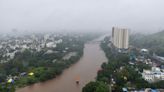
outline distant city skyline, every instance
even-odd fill
[[[87,32],[106,31],[111,31],[111,27],[114,26],[118,26],[130,28],[132,32],[137,32],[150,33],[159,31],[164,29],[164,15],[163,10],[164,8],[163,3],[164,5],[164,0],[0,0],[0,32],[12,32],[12,29],[16,29],[20,32],[24,32],[29,31],[31,32],[36,31],[69,31],[67,32],[74,31],[83,31]]]

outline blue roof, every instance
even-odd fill
[[[155,89],[151,89],[151,92],[159,92],[159,91]]]

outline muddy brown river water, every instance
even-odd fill
[[[97,73],[97,72],[100,68],[100,67],[103,62],[107,62],[107,60],[104,53],[101,49],[99,45],[101,43],[95,42],[100,40],[101,39],[96,39],[96,40],[89,42],[85,44],[84,53],[83,57],[75,64],[71,66],[67,69],[59,76],[58,77],[51,80],[45,81],[47,82],[33,84],[33,85],[18,89],[17,90],[16,92],[81,92],[83,87],[89,82],[95,80]],[[78,75],[80,77],[80,81],[79,85],[76,84],[75,79]]]

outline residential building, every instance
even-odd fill
[[[112,30],[112,42],[115,47],[121,50],[122,49],[128,49],[129,47],[129,33],[128,29],[124,28],[113,27]]]
[[[152,67],[152,69],[150,70],[143,70],[142,76],[146,81],[150,82],[154,82],[162,80],[164,80],[164,71],[163,73],[159,67]]]

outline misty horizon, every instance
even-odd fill
[[[109,0],[105,0],[101,1],[97,0],[59,0],[45,0],[47,1],[41,0],[11,0],[13,1],[5,0],[1,0],[0,3],[0,32],[2,33],[11,32],[15,29],[19,32],[30,32],[51,31],[76,32],[80,31],[91,32],[97,32],[104,31],[104,32],[111,31],[112,26],[125,27],[129,29],[133,32],[151,33],[160,31],[164,29],[163,24],[164,26],[164,13],[162,12],[164,2],[163,0]]]

